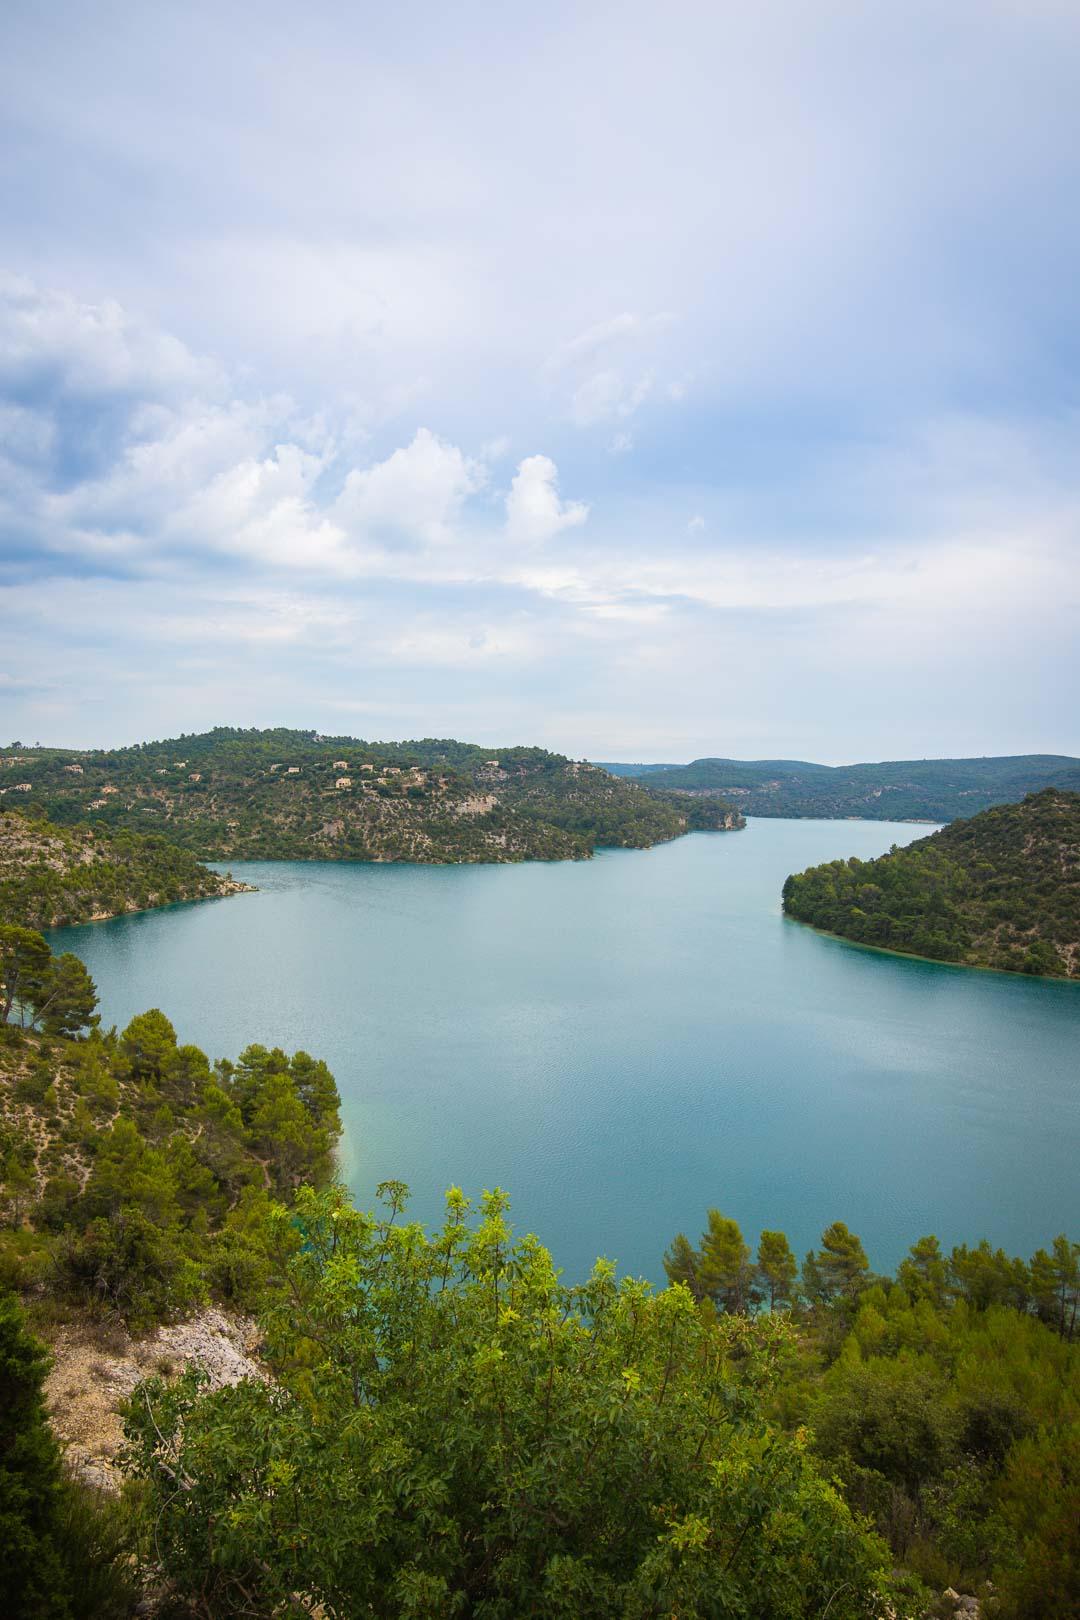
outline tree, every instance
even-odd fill
[[[946,1264],[937,1236],[928,1235],[912,1245],[907,1256],[898,1267],[897,1280],[913,1302],[927,1298],[936,1306],[942,1305],[948,1297],[948,1280]]]
[[[757,1270],[768,1298],[769,1309],[774,1312],[778,1305],[791,1304],[793,1300],[797,1273],[797,1263],[785,1234],[781,1232],[765,1230],[760,1235],[757,1259]]]
[[[822,1247],[815,1256],[817,1271],[827,1296],[831,1299],[840,1295],[853,1300],[869,1278],[869,1263],[860,1240],[841,1220],[831,1224],[822,1234]]]
[[[59,1451],[48,1423],[42,1389],[49,1362],[43,1347],[27,1333],[13,1296],[0,1297],[0,1545],[4,1550],[4,1602],[8,1612],[33,1620],[66,1620],[69,1612],[67,1576],[56,1541],[58,1497],[61,1483]]]
[[[939,1378],[916,1365],[877,1358],[864,1365],[850,1365],[841,1360],[833,1368],[813,1409],[813,1423],[817,1445],[823,1456],[837,1461],[845,1457],[903,1487],[914,1498],[923,1482],[939,1472],[946,1454],[947,1426]]]
[[[999,1489],[999,1513],[1011,1554],[1001,1582],[1009,1613],[1019,1620],[1041,1620],[1045,1617],[1080,1613],[1080,1559],[1077,1554],[1077,1521],[1080,1498],[1080,1423],[1074,1420],[1054,1434],[1042,1433],[1021,1440],[1009,1457]]]
[[[730,1313],[744,1313],[755,1300],[753,1286],[755,1275],[749,1249],[735,1220],[723,1216],[716,1209],[709,1209],[708,1224],[701,1241],[699,1277],[704,1292],[718,1308]]]
[[[12,925],[0,925],[0,1023],[11,1023],[13,1013],[18,1010],[21,1022],[25,1023],[27,1010],[32,1012],[35,996],[39,995],[50,963],[51,953],[42,935],[33,930]]]
[[[947,1264],[950,1284],[957,1293],[976,1309],[985,1310],[995,1303],[1022,1310],[1026,1308],[1030,1297],[1030,1282],[1027,1265],[1020,1258],[1007,1256],[1002,1249],[992,1250],[988,1241],[984,1239],[975,1248],[963,1244],[952,1248]]]
[[[1070,1242],[1063,1233],[1054,1240],[1050,1254],[1040,1248],[1032,1258],[1030,1269],[1031,1292],[1039,1315],[1045,1321],[1052,1322],[1062,1336],[1071,1340],[1074,1334],[1080,1297],[1080,1243]]]
[[[96,985],[82,961],[70,952],[52,959],[31,996],[35,1025],[39,1025],[47,1035],[72,1038],[98,1022],[96,1011],[98,1002]]]
[[[118,1506],[62,1473],[59,1450],[47,1418],[42,1386],[50,1363],[43,1346],[27,1332],[14,1297],[0,1295],[0,1545],[3,1574],[3,1613],[22,1620],[124,1620],[133,1613],[137,1596],[126,1522]]]
[[[761,1400],[779,1368],[789,1330],[779,1318],[706,1318],[683,1286],[654,1292],[600,1262],[584,1287],[564,1288],[548,1253],[532,1238],[513,1240],[503,1194],[486,1194],[478,1222],[460,1193],[449,1194],[446,1226],[433,1236],[400,1221],[405,1189],[391,1184],[380,1217],[354,1212],[341,1192],[301,1191],[294,1210],[275,1213],[287,1286],[263,1325],[276,1385],[247,1382],[205,1397],[195,1377],[148,1384],[127,1411],[128,1466],[145,1481],[157,1548],[179,1598],[196,1596],[204,1613],[272,1613],[298,1609],[420,1620],[470,1614],[501,1620],[539,1613],[551,1620],[637,1620],[676,1613],[690,1620],[754,1614],[755,1620],[852,1619],[868,1612],[883,1552],[818,1473],[802,1438],[786,1438],[764,1419]]]
[[[27,1136],[19,1134],[0,1124],[0,1199],[9,1207],[13,1226],[18,1227],[22,1224],[24,1206],[36,1184],[36,1156],[33,1143]]]
[[[300,1100],[288,1073],[272,1072],[266,1079],[258,1096],[258,1102],[251,1120],[251,1129],[256,1149],[273,1158],[275,1180],[280,1190],[290,1189],[306,1176],[310,1179],[321,1156],[320,1150],[326,1138],[312,1122],[309,1114]]]
[[[130,1064],[132,1076],[142,1081],[159,1081],[176,1055],[177,1043],[175,1029],[163,1012],[155,1008],[134,1017],[124,1031],[121,1040],[121,1049]]]
[[[663,1264],[667,1277],[672,1284],[681,1284],[687,1287],[695,1300],[699,1301],[705,1296],[700,1278],[701,1257],[683,1233],[678,1233],[663,1257]]]

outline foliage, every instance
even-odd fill
[[[1057,977],[1080,977],[1080,795],[1050,789],[1016,804],[988,810],[969,821],[958,821],[923,840],[870,861],[833,861],[787,878],[782,895],[787,914],[855,941],[951,962]]]
[[[121,830],[57,826],[40,815],[0,810],[0,920],[36,929],[49,928],[176,902],[226,894],[233,888],[231,881],[199,864],[191,853],[177,848],[162,837]]]
[[[698,803],[617,780],[597,767],[536,748],[486,749],[450,740],[429,739],[399,744],[322,737],[312,731],[216,729],[208,733],[112,751],[0,750],[0,766],[16,761],[38,805],[63,826],[89,820],[96,854],[105,846],[114,860],[122,858],[134,833],[153,828],[169,838],[139,845],[139,859],[155,858],[155,882],[169,863],[187,859],[192,872],[201,872],[186,850],[214,859],[332,858],[450,862],[585,858],[600,846],[644,847],[689,831],[740,826],[743,819],[727,804],[713,798]],[[38,892],[59,905],[48,861],[42,860],[9,900],[10,915],[30,922],[31,896]],[[61,889],[89,881],[84,870],[69,863]]]
[[[128,1408],[129,1466],[151,1485],[149,1508],[165,1568],[179,1593],[208,1614],[297,1612],[320,1604],[327,1615],[519,1617],[742,1617],[763,1620],[869,1615],[881,1552],[814,1467],[802,1437],[788,1438],[763,1418],[761,1400],[782,1366],[787,1332],[778,1321],[704,1317],[684,1287],[653,1294],[646,1284],[616,1280],[605,1262],[580,1289],[561,1286],[548,1254],[533,1238],[513,1239],[502,1194],[485,1195],[478,1221],[459,1192],[449,1194],[446,1226],[433,1236],[398,1221],[405,1190],[391,1183],[383,1217],[359,1214],[339,1194],[301,1194],[294,1212],[274,1217],[284,1239],[300,1224],[301,1247],[286,1244],[285,1285],[264,1326],[276,1387],[252,1383],[201,1396],[196,1378],[147,1385]]]
[[[23,1027],[40,1028],[48,1035],[73,1036],[96,1023],[97,993],[93,981],[83,963],[70,953],[54,958],[44,938],[33,930],[9,924],[0,924],[0,1025],[16,1021]]]
[[[0,1205],[10,1229],[0,1235],[0,1277],[27,1287],[47,1266],[61,1294],[117,1312],[134,1327],[145,1326],[198,1304],[210,1290],[223,1302],[252,1306],[266,1278],[265,1217],[270,1195],[290,1201],[300,1183],[323,1184],[331,1175],[340,1128],[338,1088],[324,1062],[253,1044],[236,1061],[212,1065],[198,1047],[179,1045],[174,1028],[157,1008],[138,1016],[122,1031],[71,1036],[69,1005],[61,1018],[52,1002],[51,1039],[16,1027],[0,1054],[9,1084],[0,1084]],[[51,969],[46,965],[38,975],[47,985]]]
[[[12,1295],[0,1294],[0,1546],[3,1550],[4,1613],[26,1620],[115,1620],[130,1613],[136,1596],[128,1566],[130,1546],[119,1514],[85,1487],[62,1475],[58,1445],[48,1425],[42,1389],[49,1361],[43,1347],[27,1332],[19,1309]]]
[[[983,1242],[944,1253],[936,1236],[914,1243],[892,1280],[871,1274],[859,1238],[837,1221],[823,1232],[821,1247],[807,1256],[796,1284],[791,1260],[782,1264],[790,1322],[797,1335],[799,1357],[771,1394],[771,1414],[790,1430],[809,1429],[814,1452],[834,1474],[850,1507],[869,1515],[915,1583],[973,1591],[989,1579],[1000,1592],[1002,1620],[1025,1620],[1080,1611],[1080,1569],[1075,1528],[1080,1519],[1080,1343],[1075,1342],[1080,1291],[1080,1245],[1061,1235],[1027,1263]],[[680,1235],[668,1250],[664,1266],[722,1311],[747,1308],[716,1289],[701,1288],[709,1236],[723,1230],[733,1253],[738,1227],[713,1213],[699,1252]],[[791,1256],[786,1237],[763,1232],[750,1293],[767,1291],[777,1255]]]

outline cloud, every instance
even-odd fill
[[[563,529],[583,525],[587,518],[589,507],[580,501],[564,502],[558,493],[558,472],[555,463],[547,456],[535,455],[520,461],[507,498],[507,532],[512,540],[528,543],[543,542]]]
[[[546,363],[546,369],[553,371],[591,360],[601,351],[653,336],[669,327],[676,317],[669,312],[660,312],[645,316],[638,313],[624,312],[616,316],[594,325],[561,345]]]
[[[583,380],[574,391],[571,402],[571,416],[576,425],[585,427],[614,418],[627,418],[633,415],[649,396],[653,389],[654,378],[651,372],[629,380],[620,370],[609,369],[592,373]]]
[[[419,428],[409,446],[397,449],[385,460],[367,469],[350,471],[335,507],[335,514],[352,532],[368,535],[406,536],[434,545],[446,541],[467,498],[483,488],[487,477],[485,466],[425,428]]]
[[[0,383],[6,391],[32,395],[87,395],[98,399],[104,394],[160,397],[212,392],[221,387],[222,374],[217,366],[192,354],[178,338],[135,319],[115,299],[97,303],[82,302],[64,292],[41,288],[24,276],[0,278]]]
[[[6,89],[0,104],[0,219],[10,280],[0,295],[0,576],[24,590],[4,615],[5,665],[68,703],[68,719],[4,692],[13,730],[100,739],[122,722],[130,738],[225,717],[309,724],[334,704],[364,703],[365,727],[542,738],[578,751],[649,738],[658,752],[848,753],[1077,748],[1080,499],[1071,357],[1080,345],[1080,216],[1060,205],[1080,185],[1080,12],[1058,2],[892,8],[767,3],[740,13],[693,4],[676,30],[662,10],[631,1],[629,27],[562,0],[501,32],[427,5],[421,50],[408,14],[315,7],[301,39],[280,0],[260,10],[258,74],[235,75],[252,42],[242,7],[174,8],[164,29],[146,7],[116,7],[108,29],[83,29],[75,0],[57,0],[4,26]],[[537,655],[499,651],[510,626]]]

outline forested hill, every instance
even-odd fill
[[[177,902],[227,895],[247,887],[202,866],[190,852],[171,846],[165,838],[128,832],[59,827],[39,815],[0,808],[0,923],[40,929],[102,918]]]
[[[621,778],[646,782],[650,788],[691,794],[720,793],[749,815],[771,817],[950,821],[971,816],[997,803],[1010,803],[1048,787],[1080,791],[1080,759],[1052,754],[984,758],[880,762],[832,767],[803,761],[781,760],[742,761],[723,758],[704,758],[684,766],[641,766],[608,764],[604,768]]]
[[[17,792],[60,823],[165,834],[171,842],[208,859],[346,858],[384,861],[456,862],[586,858],[599,846],[646,847],[690,831],[737,827],[743,817],[713,794],[692,800],[616,780],[598,767],[532,747],[495,750],[438,738],[405,743],[372,743],[308,731],[217,728],[211,732],[110,751],[12,747],[0,752],[0,789],[9,805]]]
[[[859,942],[950,962],[1051,976],[1080,978],[1080,794],[1047,789],[1015,805],[997,806],[871,861],[834,861],[788,877],[783,890],[784,909],[792,917]]]

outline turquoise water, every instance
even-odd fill
[[[755,820],[740,834],[698,834],[647,852],[605,852],[589,863],[442,868],[255,862],[232,868],[261,891],[54,933],[53,946],[78,951],[98,982],[106,1021],[123,1025],[135,1012],[161,1005],[184,1040],[232,1057],[251,1041],[305,1048],[329,1060],[342,1091],[347,1134],[342,1165],[358,1198],[367,1202],[383,1178],[409,1182],[415,1216],[437,1219],[445,1186],[508,1188],[518,1226],[537,1231],[572,1279],[603,1252],[627,1269],[659,1279],[662,1249],[678,1229],[697,1235],[710,1203],[737,1217],[753,1242],[762,1226],[784,1228],[801,1254],[836,1217],[861,1233],[874,1265],[892,1267],[915,1237],[935,1230],[947,1244],[984,1237],[1024,1255],[1065,1228],[1080,1237],[1077,1177],[1080,986],[979,973],[865,951],[812,932],[780,916],[779,891],[786,873],[840,855],[871,856],[928,829],[879,823]]]

